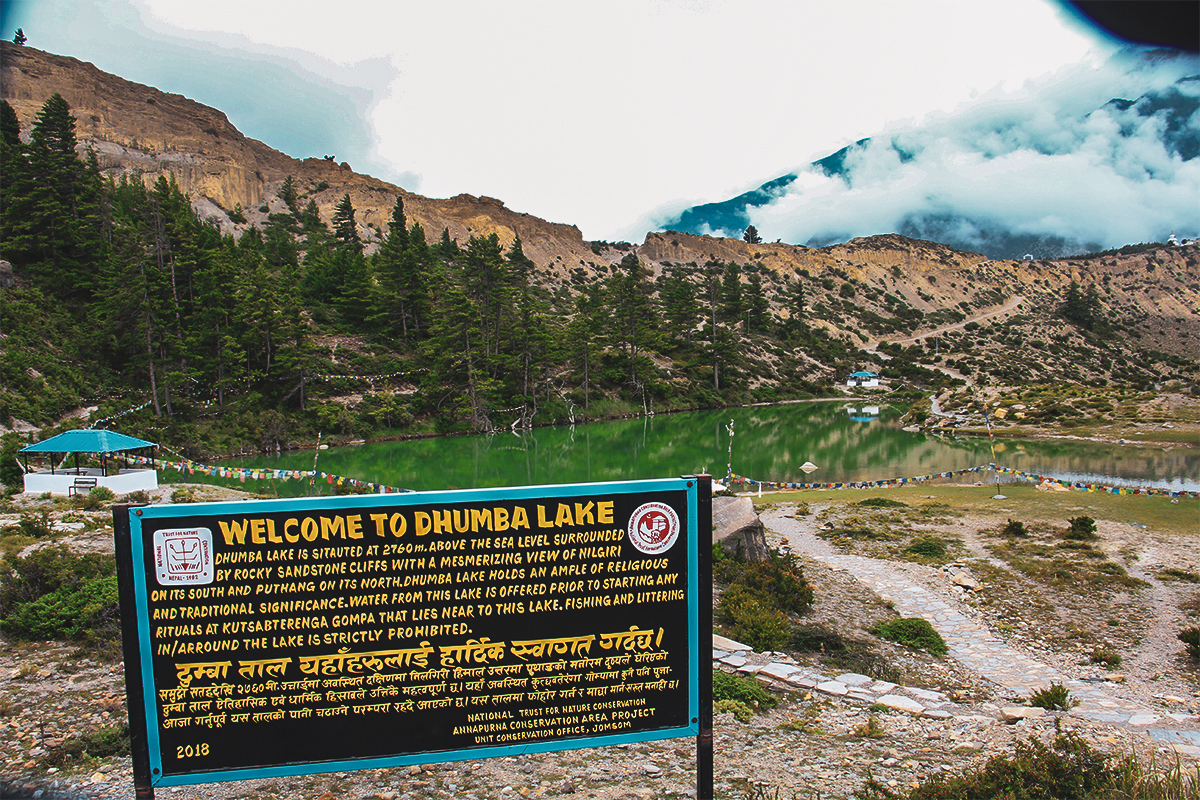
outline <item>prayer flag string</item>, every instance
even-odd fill
[[[1196,499],[1200,498],[1200,491],[1177,490],[1154,487],[1134,487],[1112,486],[1055,478],[992,464],[956,470],[911,477],[899,477],[870,481],[816,482],[787,482],[758,480],[735,474],[731,475],[731,483],[753,487],[784,489],[857,489],[890,488],[990,470],[1022,480],[1044,484],[1056,484],[1070,490],[1126,495],[1162,496]]]

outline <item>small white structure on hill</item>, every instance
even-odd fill
[[[850,375],[846,381],[847,388],[867,388],[878,387],[880,384],[880,376],[876,373],[865,371],[859,371]]]

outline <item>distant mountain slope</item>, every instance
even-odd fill
[[[660,229],[691,233],[736,236],[753,223],[763,237],[819,247],[866,235],[893,232],[999,258],[1058,257],[1119,246],[1134,241],[1164,241],[1173,230],[1190,239],[1200,234],[1200,78],[1195,57],[1145,57],[1126,69],[1122,85],[1140,84],[1149,87],[1134,99],[1118,98],[1084,107],[1063,86],[1042,96],[979,105],[971,111],[927,126],[864,139],[731,199],[692,207],[660,223]],[[1163,70],[1173,70],[1169,80],[1163,80]]]

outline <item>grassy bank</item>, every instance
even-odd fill
[[[1062,492],[1039,490],[1031,484],[1000,484],[999,491],[1007,499],[993,500],[998,490],[994,482],[979,486],[941,485],[922,484],[886,489],[856,490],[807,490],[764,493],[761,504],[833,502],[843,503],[856,502],[874,497],[886,498],[914,504],[931,501],[945,504],[957,511],[970,516],[1002,516],[1015,518],[1060,520],[1084,514],[1095,518],[1143,526],[1156,532],[1199,538],[1200,500],[1183,498],[1175,502],[1169,497],[1092,493],[1074,490]]]

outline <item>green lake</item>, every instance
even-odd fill
[[[318,454],[317,470],[382,485],[417,490],[567,483],[669,477],[706,471],[719,479],[726,475],[730,437],[726,427],[733,421],[732,472],[757,480],[783,482],[873,481],[957,470],[992,463],[1041,475],[1102,484],[1200,490],[1200,448],[1121,445],[1069,440],[996,440],[994,460],[990,440],[979,437],[944,437],[901,431],[902,409],[851,402],[813,402],[686,413],[485,435],[454,436],[329,448],[221,461],[220,466],[310,471]],[[187,478],[286,495],[333,492],[333,487],[302,480],[221,479],[197,474]],[[799,468],[808,461],[818,467],[808,475]],[[980,475],[994,481],[991,472]]]

